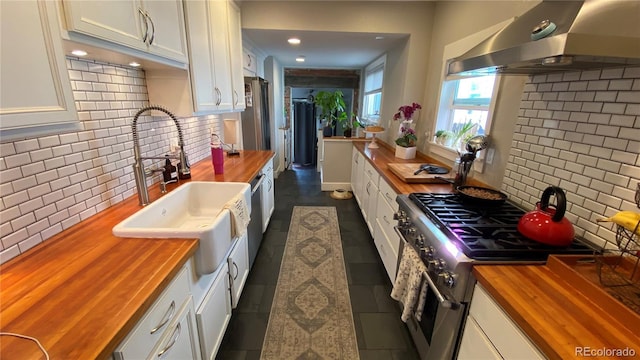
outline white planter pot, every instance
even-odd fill
[[[407,148],[399,146],[395,146],[395,157],[396,157],[404,159],[411,159],[415,158],[416,154],[416,147],[409,147]]]

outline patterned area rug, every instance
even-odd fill
[[[335,207],[310,207],[296,206],[294,208],[275,294],[260,359],[268,360],[295,359],[358,359],[359,356],[351,307],[336,209]]]

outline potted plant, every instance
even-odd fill
[[[415,158],[416,152],[416,145],[417,137],[413,128],[407,127],[401,127],[399,137],[395,140],[396,146],[396,151],[395,156],[400,158],[407,159],[411,159]]]
[[[450,131],[444,130],[437,130],[435,134],[435,142],[441,145],[446,145],[447,141],[454,135]]]
[[[452,147],[456,149],[460,149],[463,153],[465,151],[464,147],[467,139],[474,135],[476,127],[476,124],[470,121],[466,122],[468,123],[462,124],[456,124],[458,125],[452,133]]]
[[[321,108],[321,112],[320,116],[324,123],[323,136],[328,137],[332,136],[333,132],[333,128],[338,120],[347,118],[345,111],[345,103],[343,98],[343,94],[339,89],[333,92],[325,91],[319,91],[314,98],[314,104]]]

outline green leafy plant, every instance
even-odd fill
[[[345,111],[346,106],[343,98],[343,94],[339,89],[333,92],[325,91],[319,91],[315,96],[314,103],[321,108],[321,118],[327,121],[327,126],[333,126],[338,121],[343,121],[347,120],[347,115]]]
[[[452,143],[455,148],[461,146],[461,142],[471,137],[475,132],[476,124],[470,121],[464,124],[463,124],[456,129],[452,133]]]
[[[405,128],[406,127],[401,127],[400,133],[398,138],[394,141],[398,146],[405,147],[411,147],[416,146],[417,137],[414,130],[413,129],[409,127]]]

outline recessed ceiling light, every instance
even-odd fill
[[[381,40],[385,38],[384,36],[376,36],[375,39],[377,40]]]
[[[296,58],[296,62],[303,62],[305,61],[305,57],[303,56],[299,56],[297,57]]]
[[[288,43],[292,45],[297,45],[301,43],[301,40],[298,38],[293,37],[288,39]]]
[[[77,49],[79,50],[73,50],[71,53],[76,56],[82,57],[87,55],[88,53],[86,51]]]
[[[133,67],[137,67],[141,66],[141,64],[134,61],[130,62],[129,65]]]

